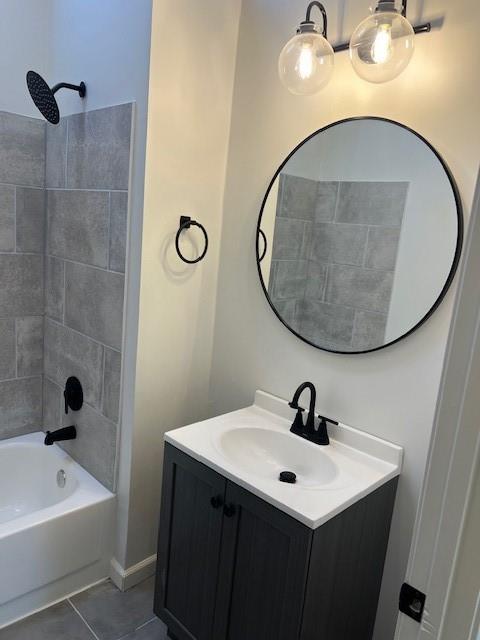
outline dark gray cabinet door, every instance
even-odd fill
[[[312,534],[311,530],[287,515],[231,482],[228,482],[225,507],[220,570],[213,640],[295,640],[299,637]]]
[[[315,530],[313,536],[309,576],[304,608],[301,640],[371,640],[373,632],[394,503],[398,479],[396,477]]]
[[[155,602],[155,613],[166,623],[173,634],[181,640],[211,640],[219,562],[226,480],[217,473],[167,444],[165,449],[161,515],[160,522],[157,580]]]

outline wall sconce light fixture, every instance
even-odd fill
[[[327,16],[325,8],[320,2],[314,1],[308,5],[306,19],[300,23],[295,36],[287,42],[279,57],[279,75],[281,80],[290,92],[297,95],[307,95],[316,93],[328,83],[333,73],[334,63],[334,51],[327,39]],[[313,7],[318,7],[322,15],[323,25],[322,32],[319,27],[310,17]]]
[[[292,93],[303,95],[316,93],[327,84],[333,73],[333,53],[349,50],[351,62],[356,73],[363,79],[373,83],[383,83],[398,77],[407,66],[414,52],[414,35],[431,31],[431,23],[426,23],[413,27],[407,18],[407,0],[403,0],[400,12],[396,9],[394,0],[378,0],[377,6],[371,15],[361,22],[354,31],[350,43],[342,43],[332,47],[327,40],[327,14],[324,6],[319,2],[312,2],[308,5],[306,19],[300,25],[295,36],[284,46],[279,61],[279,75],[284,84]],[[321,34],[318,27],[311,19],[312,7],[318,7],[323,17],[323,29]]]

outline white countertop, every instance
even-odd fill
[[[342,424],[338,426],[329,425],[330,445],[321,447],[289,432],[295,414],[286,401],[257,390],[254,404],[249,407],[165,433],[165,441],[313,529],[321,525],[351,505],[401,473],[403,448]],[[279,471],[294,471],[297,475],[297,484],[286,484],[278,480]]]

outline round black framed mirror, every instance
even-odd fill
[[[257,226],[256,254],[260,280],[269,304],[282,323],[299,338],[311,345],[330,352],[350,354],[376,351],[398,342],[420,327],[437,309],[450,287],[459,263],[463,240],[463,212],[458,188],[448,167],[434,147],[418,133],[395,121],[377,117],[361,117],[338,121],[315,132],[299,144],[278,168],[264,197]]]

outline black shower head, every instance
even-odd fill
[[[51,88],[39,74],[30,70],[26,76],[27,86],[30,94],[35,104],[46,120],[52,124],[58,124],[60,119],[60,114],[57,102],[54,95],[60,88],[65,88],[79,92],[79,97],[84,98],[86,94],[86,85],[82,81],[79,86],[67,83],[60,83]]]

